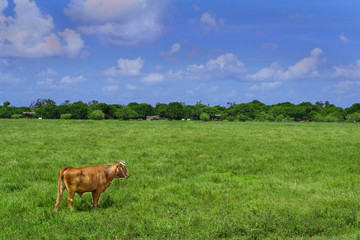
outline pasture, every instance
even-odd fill
[[[0,119],[0,239],[211,239],[222,238],[245,239],[304,239],[312,237],[316,239],[359,239],[360,233],[360,124],[340,123],[294,123],[216,122],[173,121],[167,122],[144,122],[61,120],[12,120]],[[81,198],[76,194],[74,201],[75,212],[70,212],[65,193],[58,213],[53,210],[57,194],[57,180],[59,170],[66,166],[78,167],[114,163],[121,160],[126,161],[131,178],[114,180],[111,185],[100,197],[98,209],[93,211],[91,193],[85,193]]]

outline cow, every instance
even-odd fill
[[[86,192],[91,192],[93,200],[93,207],[97,208],[100,195],[103,192],[110,186],[111,181],[115,178],[129,178],[130,176],[126,168],[125,162],[119,161],[118,163],[107,165],[102,165],[83,167],[82,168],[66,167],[60,170],[58,177],[58,194],[55,206],[55,210],[59,212],[59,207],[62,197],[65,188],[68,192],[68,200],[71,211],[74,211],[73,202],[74,196],[76,192],[81,196]]]

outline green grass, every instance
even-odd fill
[[[195,122],[179,121],[165,122],[79,121],[69,120],[0,120],[0,239],[209,239],[222,238],[245,239],[306,239],[312,237],[316,239],[355,239],[360,237],[360,124],[334,123],[279,123]],[[115,179],[109,188],[101,195],[98,210],[92,210],[92,201],[90,192],[74,198],[75,212],[70,212],[65,193],[58,213],[53,210],[57,193],[57,176],[60,169],[66,166],[76,167],[114,163],[121,160],[126,160],[131,179]]]

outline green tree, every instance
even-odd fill
[[[203,121],[210,121],[210,115],[208,113],[204,112],[203,111],[200,115],[200,120]]]
[[[360,103],[356,103],[354,104],[350,107],[345,109],[346,114],[351,114],[356,112],[360,112]]]
[[[181,103],[177,102],[173,102],[168,104],[166,111],[166,117],[173,120],[179,120],[183,118],[184,118],[185,114],[184,110],[184,106]]]
[[[111,106],[104,103],[95,103],[91,104],[88,104],[88,112],[89,114],[95,111],[96,110],[101,110],[105,115],[105,119],[109,119],[113,118],[114,113],[115,109],[111,107]],[[95,101],[94,99],[93,102]]]
[[[346,117],[346,121],[349,122],[360,122],[360,112],[353,112],[355,113],[348,114]]]
[[[138,113],[138,117],[145,119],[146,119],[147,116],[151,116],[154,115],[154,111],[155,112],[153,108],[150,104],[140,103],[142,104],[137,104],[132,106],[131,108]]]
[[[72,116],[73,119],[87,119],[88,112],[88,108],[87,104],[83,103],[81,100],[70,105],[69,112]]]
[[[31,109],[35,109],[43,107],[46,107],[48,105],[56,105],[56,102],[50,99],[37,99],[37,100],[31,103],[30,106]]]
[[[117,110],[115,114],[118,119],[127,120],[131,119],[135,119],[139,117],[138,116],[137,112],[132,109],[131,107],[127,106],[126,106],[122,108]]]
[[[91,112],[88,117],[89,119],[94,120],[103,120],[105,118],[105,114],[100,110],[96,110],[92,112]]]
[[[9,101],[5,101],[3,104],[4,107],[8,107],[10,104],[10,102]]]
[[[37,107],[35,116],[37,117],[41,117],[45,119],[59,119],[60,117],[60,112],[57,106],[52,104],[50,104],[43,107],[38,108]]]
[[[157,102],[155,109],[155,114],[161,117],[161,118],[165,118],[166,116],[167,106],[166,104],[158,103]]]

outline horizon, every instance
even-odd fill
[[[126,105],[132,102],[147,103],[154,107],[156,103],[182,102],[189,106],[201,101],[204,105],[227,107],[227,102],[246,103],[257,100],[267,105],[289,102],[296,105],[305,102],[328,101],[338,107],[347,108],[360,101],[360,32],[359,1],[336,2],[323,0],[312,2],[280,0],[273,4],[265,0],[226,1],[134,0],[76,0],[60,1],[32,0],[0,0],[0,104],[6,101],[17,107],[26,107],[38,99],[52,99],[59,105],[69,99],[71,103],[81,101],[85,103],[96,100],[102,103]]]

